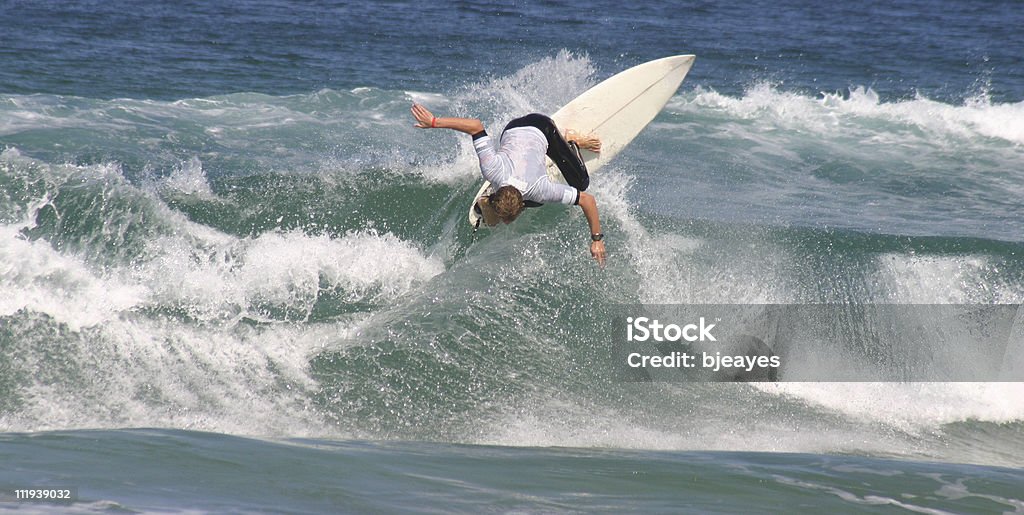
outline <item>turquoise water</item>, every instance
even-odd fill
[[[814,7],[792,2],[726,7],[710,4],[645,3],[641,6],[533,4],[305,4],[270,0],[164,4],[15,2],[0,7],[0,151],[0,487],[75,486],[80,501],[72,505],[0,503],[0,510],[273,512],[859,511],[1024,512],[1024,387],[1019,383],[802,383],[783,372],[777,384],[622,383],[610,372],[607,321],[622,304],[1019,304],[1024,302],[1022,183],[1024,100],[1019,5],[994,1],[970,6],[934,1]],[[591,264],[581,214],[551,206],[526,213],[515,225],[473,235],[463,216],[480,178],[470,143],[456,134],[413,130],[408,104],[419,100],[438,112],[480,117],[493,130],[526,111],[550,112],[612,73],[675,52],[698,56],[682,89],[642,135],[592,181],[608,239],[609,263],[603,270]],[[814,370],[869,371],[869,356],[815,342],[789,348]],[[933,356],[936,362],[973,361],[1017,366],[1024,341]]]

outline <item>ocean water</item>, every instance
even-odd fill
[[[237,1],[71,2],[13,0],[0,3],[0,339],[0,496],[17,488],[72,487],[74,503],[0,502],[0,511],[259,512],[875,512],[1024,512],[1024,386],[1020,383],[803,383],[708,383],[622,383],[607,372],[607,318],[620,304],[1024,304],[1024,9],[1018,1],[868,1],[840,5],[798,2],[529,2],[474,3]],[[587,227],[580,213],[551,206],[530,211],[512,226],[474,234],[463,219],[480,177],[469,139],[450,132],[416,130],[408,110],[414,100],[441,114],[480,117],[493,132],[526,111],[551,112],[611,74],[651,59],[684,52],[698,57],[680,91],[641,136],[591,181],[608,238],[609,264],[599,269],[587,255]],[[849,370],[865,363],[824,343],[805,351],[825,369]],[[1008,348],[976,350],[976,360],[1022,364],[1013,342]]]

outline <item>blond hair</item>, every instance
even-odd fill
[[[500,188],[489,196],[489,203],[499,217],[506,222],[513,220],[521,213],[525,206],[521,192],[515,186],[507,185]]]

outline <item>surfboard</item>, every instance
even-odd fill
[[[632,67],[607,79],[588,90],[564,106],[551,116],[561,132],[571,129],[583,134],[594,134],[602,140],[602,152],[598,154],[585,150],[581,150],[588,172],[592,175],[621,151],[652,121],[678,89],[694,62],[695,55],[678,55],[655,60]],[[486,226],[476,208],[479,199],[491,193],[491,184],[486,181],[475,196],[469,210],[469,222],[472,227]],[[552,181],[566,183],[555,163],[547,159],[547,172]]]

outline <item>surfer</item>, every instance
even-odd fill
[[[436,117],[422,105],[414,104],[411,111],[417,121],[416,128],[443,128],[455,130],[472,136],[483,177],[498,188],[489,195],[478,200],[484,218],[490,226],[500,221],[507,224],[515,220],[529,204],[555,203],[580,206],[587,220],[591,233],[590,250],[593,258],[603,267],[606,253],[597,207],[596,199],[585,191],[589,185],[589,175],[577,148],[599,152],[602,144],[597,137],[578,135],[569,130],[564,137],[550,118],[540,114],[530,114],[512,121],[504,128],[496,151],[481,121],[473,118]],[[552,182],[546,172],[545,156],[549,157],[559,168],[568,185]]]

